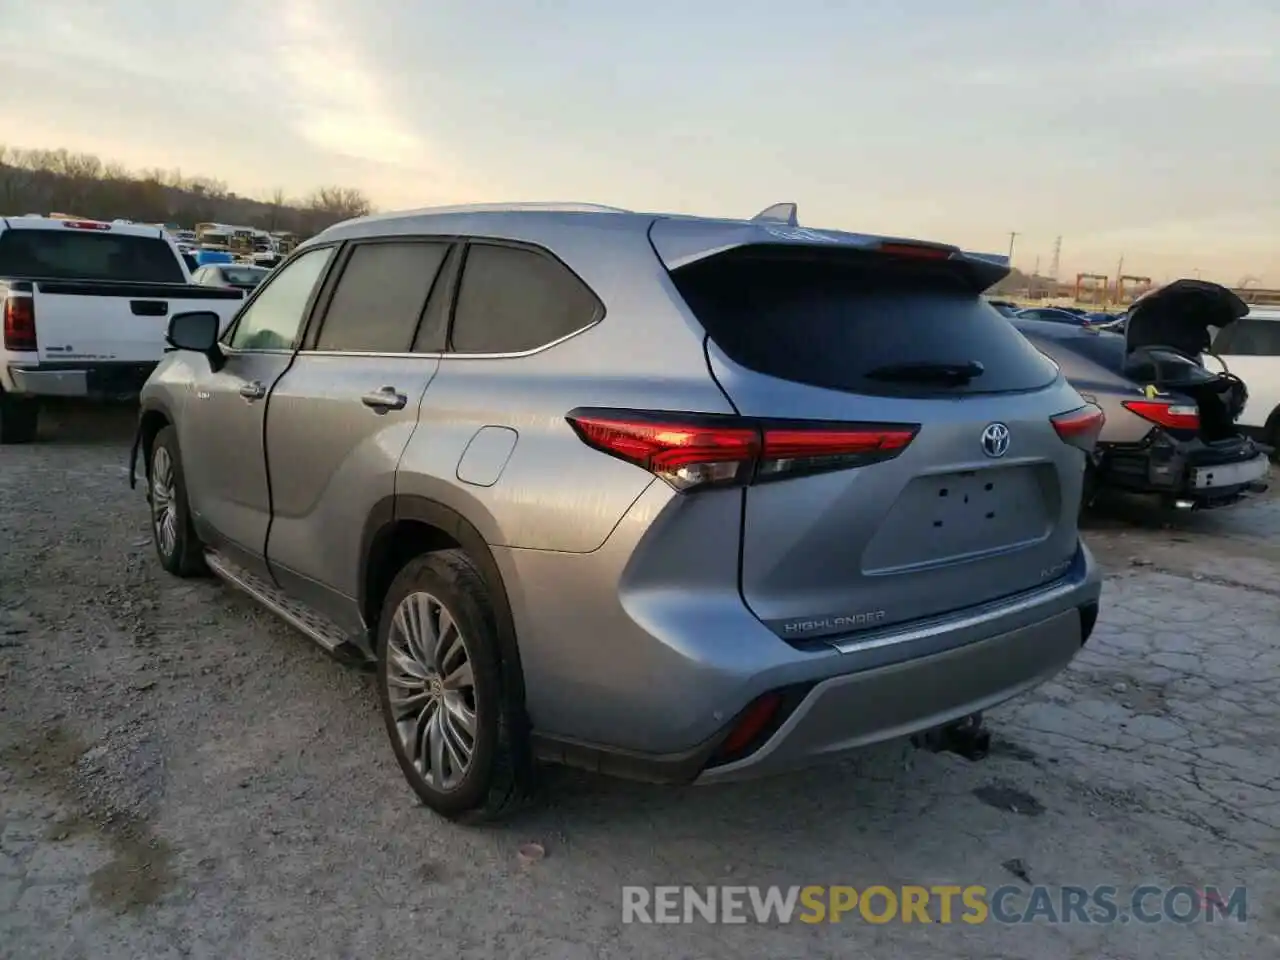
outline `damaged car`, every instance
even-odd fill
[[[1086,474],[1085,505],[1104,487],[1157,496],[1170,508],[1191,509],[1224,506],[1266,490],[1270,448],[1245,436],[1235,424],[1248,400],[1247,385],[1219,359],[1220,372],[1204,365],[1215,335],[1247,314],[1249,308],[1235,293],[1214,283],[1183,278],[1143,297],[1131,307],[1122,333],[1021,318],[1009,321],[1042,352],[1056,363],[1082,396],[1105,410],[1105,424]]]

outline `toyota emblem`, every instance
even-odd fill
[[[1007,453],[1010,442],[1010,431],[1006,424],[996,422],[988,425],[983,431],[981,437],[981,443],[983,451],[990,458],[1001,458]]]

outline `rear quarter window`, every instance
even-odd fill
[[[1031,345],[949,264],[930,264],[864,254],[745,248],[692,264],[673,273],[674,284],[711,339],[735,362],[758,373],[819,387],[868,395],[904,396],[1015,392],[1041,388],[1057,379],[1058,369]],[[985,371],[962,386],[888,382],[867,376],[878,368],[920,363],[962,363],[980,362]]]
[[[0,275],[36,279],[120,281],[167,283],[184,283],[186,279],[177,256],[168,242],[158,237],[129,236],[103,231],[66,229],[9,229],[0,234]]]
[[[568,267],[547,253],[533,249],[476,242],[467,247],[450,336],[451,351],[462,354],[494,354],[523,353],[554,343],[597,322],[603,314],[603,308],[596,296]]]

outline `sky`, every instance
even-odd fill
[[[986,252],[1007,252],[1014,231],[1014,265],[1048,271],[1056,237],[1061,237],[1061,276],[1118,271],[1165,280],[1184,275],[1280,287],[1280,4],[1274,0],[1219,0],[1215,3],[961,0],[355,0],[225,0],[197,5],[158,0],[0,0],[0,144],[89,151],[135,168],[165,168],[220,179],[241,195],[304,194],[320,184],[356,185],[383,210],[475,201],[574,200],[645,210],[747,217],[778,201],[798,202],[801,224],[940,240]]]

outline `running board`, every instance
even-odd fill
[[[307,606],[291,598],[278,588],[252,573],[244,569],[213,549],[206,549],[204,558],[209,569],[221,579],[247,594],[317,644],[330,655],[345,662],[363,663],[368,660],[335,623]]]

